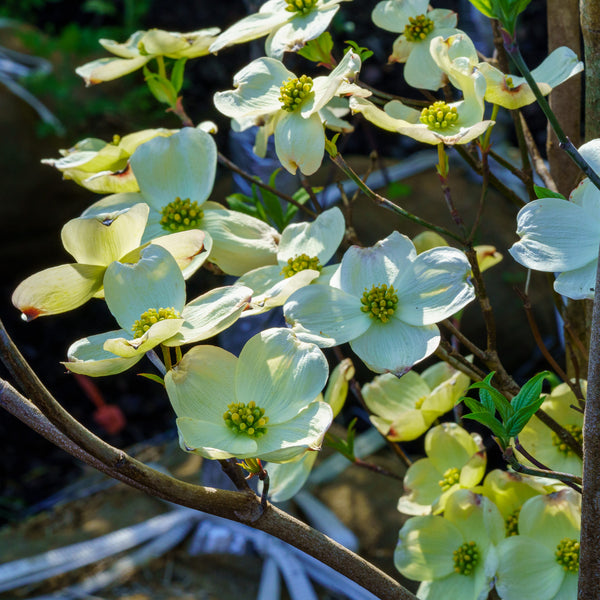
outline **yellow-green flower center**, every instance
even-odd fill
[[[409,17],[409,23],[405,26],[404,35],[408,42],[417,42],[422,41],[426,38],[428,34],[432,32],[434,28],[434,22],[425,15],[424,14],[414,17]]]
[[[505,531],[507,537],[518,535],[518,520],[520,512],[520,508],[515,509],[507,518],[505,522]]]
[[[282,84],[280,88],[280,95],[279,100],[282,104],[282,109],[291,112],[297,109],[311,91],[313,86],[313,78],[303,75],[299,78],[294,78],[290,77],[287,81]]]
[[[416,401],[414,406],[416,410],[421,409],[421,408],[423,404],[427,397],[428,396],[422,396]]]
[[[132,331],[135,338],[138,338],[142,336],[149,330],[151,326],[160,321],[168,319],[177,319],[181,318],[179,312],[172,307],[168,308],[160,308],[157,310],[152,308],[143,313],[138,320],[135,321],[132,327]]]
[[[309,13],[316,4],[318,0],[285,0],[287,5],[285,10],[291,12],[297,12],[303,14]]]
[[[178,196],[175,200],[164,207],[161,212],[162,217],[160,221],[161,226],[166,230],[170,232],[175,232],[199,228],[203,216],[203,212],[196,201],[192,202],[189,199],[181,200]]]
[[[510,90],[514,89],[514,84],[513,80],[511,76],[505,76],[505,79],[506,87]]]
[[[242,433],[250,437],[256,438],[260,438],[266,433],[267,429],[266,424],[270,418],[264,416],[265,410],[257,406],[255,402],[252,401],[247,404],[243,403],[232,403],[228,405],[228,411],[223,414],[223,418],[227,426],[236,433],[240,434]]]
[[[281,274],[288,278],[303,270],[311,269],[321,272],[322,268],[317,257],[310,257],[306,254],[303,254],[287,260],[287,265],[283,267]]]
[[[450,107],[445,101],[437,101],[428,107],[423,109],[420,116],[420,122],[428,126],[429,129],[436,131],[446,129],[457,122],[459,116],[456,107]]]
[[[565,456],[569,456],[574,455],[573,451],[556,433],[552,433],[552,442],[555,447]],[[583,439],[582,428],[576,425],[564,425],[563,427],[568,431],[579,444],[583,444]]]
[[[454,564],[454,571],[462,575],[471,575],[480,560],[480,554],[476,544],[474,541],[472,541],[463,543],[453,554]]]
[[[374,318],[384,323],[388,322],[396,310],[398,303],[398,299],[393,286],[382,285],[378,286],[373,285],[370,291],[366,287],[361,299],[361,311],[368,313],[370,317]]]
[[[121,140],[121,138],[119,135],[115,134],[113,136],[112,143],[113,145],[118,146]]]
[[[563,538],[557,546],[557,549],[555,553],[555,560],[562,566],[564,570],[573,573],[577,573],[579,569],[580,543],[576,540],[568,538]]]
[[[451,488],[455,484],[459,483],[460,477],[460,471],[457,467],[453,467],[448,469],[443,473],[443,478],[437,482],[442,490],[444,492]]]

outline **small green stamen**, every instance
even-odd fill
[[[414,407],[418,410],[421,409],[422,406],[427,397],[428,396],[423,396],[416,400]]]
[[[287,265],[283,267],[281,274],[288,278],[303,270],[311,269],[321,272],[322,268],[317,257],[310,257],[306,254],[303,254],[287,260]]]
[[[143,313],[138,320],[135,321],[132,327],[132,331],[135,338],[141,337],[149,330],[151,326],[160,321],[168,319],[177,319],[181,318],[179,312],[172,307],[168,308],[160,308],[157,310],[152,308]]]
[[[419,42],[424,40],[434,29],[434,22],[425,15],[424,14],[414,17],[409,17],[409,22],[405,27],[404,34],[407,41],[412,42]]]
[[[573,451],[556,433],[552,433],[552,442],[555,447],[565,456],[570,456],[575,455]],[[582,428],[576,425],[564,425],[563,427],[572,435],[577,442],[581,445],[583,444],[583,439]]]
[[[579,569],[580,545],[579,541],[568,538],[564,538],[558,543],[555,555],[556,562],[562,566],[564,570],[573,573],[577,573]]]
[[[285,10],[291,12],[297,12],[303,14],[310,12],[317,3],[318,0],[285,0],[287,5]]]
[[[164,207],[161,212],[162,216],[160,222],[161,226],[166,230],[170,232],[175,232],[199,228],[203,216],[203,212],[196,201],[192,202],[188,199],[182,200],[179,197]]]
[[[278,100],[282,103],[282,109],[291,112],[297,109],[312,90],[313,84],[312,78],[305,75],[303,75],[299,78],[293,78],[291,77],[281,85],[280,90],[281,95]]]
[[[514,89],[514,83],[512,77],[508,76],[505,76],[505,79],[506,87],[510,90]]]
[[[243,403],[232,403],[228,405],[228,411],[223,414],[223,418],[227,426],[233,431],[238,434],[242,433],[256,439],[262,437],[267,431],[266,424],[270,418],[264,416],[265,410],[257,406],[255,402],[252,401],[247,404]]]
[[[112,143],[113,145],[118,146],[121,140],[121,138],[119,135],[115,134],[116,135],[113,135]]]
[[[459,116],[456,107],[450,107],[445,101],[438,101],[421,111],[420,122],[428,126],[428,128],[435,131],[446,129],[457,122]]]
[[[515,509],[507,518],[505,522],[505,531],[507,537],[518,535],[518,520],[520,512],[520,508]]]
[[[447,469],[443,474],[443,478],[437,482],[442,490],[444,492],[451,488],[455,484],[459,483],[460,477],[460,470],[455,467]]]
[[[361,299],[361,311],[368,313],[372,317],[384,323],[388,322],[395,311],[398,303],[398,299],[393,286],[382,285],[378,286],[373,285],[369,292],[366,287]]]
[[[472,541],[463,543],[453,554],[454,564],[454,571],[462,575],[471,575],[480,560],[480,554],[476,544],[474,541]]]

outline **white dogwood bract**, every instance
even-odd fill
[[[264,267],[248,272],[238,280],[238,283],[251,288],[254,292],[249,311],[244,312],[244,316],[261,313],[277,306],[281,306],[294,291],[317,280],[322,276],[327,277],[337,269],[337,265],[325,266],[335,253],[344,236],[345,230],[345,220],[339,208],[334,207],[319,214],[313,222],[292,223],[283,230],[277,253],[277,265]]]
[[[310,79],[294,107],[284,105],[283,99],[285,95],[283,88],[288,82],[301,81],[279,61],[271,58],[260,58],[253,61],[234,76],[234,90],[215,93],[214,100],[216,109],[233,120],[232,125],[235,130],[242,131],[254,125],[260,125],[255,148],[256,153],[263,156],[266,149],[266,140],[273,133],[276,153],[283,166],[293,174],[298,168],[304,175],[311,175],[320,167],[325,149],[325,137],[324,128],[327,124],[327,114],[320,113],[335,96],[353,93],[365,95],[371,94],[351,83],[362,66],[359,55],[349,51],[329,75]]]
[[[439,330],[435,324],[460,310],[474,298],[474,291],[469,281],[470,267],[465,255],[457,249],[446,247],[433,249],[418,255],[410,239],[394,231],[390,236],[369,248],[351,247],[345,254],[329,285],[312,285],[294,292],[284,306],[285,318],[300,338],[327,347],[349,342],[353,350],[370,369],[376,372],[390,372],[400,375],[435,351],[440,341]],[[376,294],[391,294],[392,313],[380,319],[362,302],[374,287]]]
[[[185,449],[211,459],[240,458],[257,458],[275,462],[284,462],[298,458],[309,450],[318,450],[324,435],[333,418],[331,407],[318,397],[327,381],[328,367],[325,357],[315,345],[302,342],[288,329],[276,328],[266,330],[252,337],[245,345],[238,358],[223,349],[213,346],[196,346],[187,353],[179,364],[166,374],[165,383],[168,395],[176,415],[181,445]],[[234,427],[237,420],[232,414],[240,414],[248,407],[263,413],[242,427]],[[229,412],[229,424],[226,417]]]
[[[286,51],[295,51],[303,47],[307,41],[314,39],[324,32],[339,9],[339,4],[345,0],[301,0],[294,2],[290,0],[268,0],[260,7],[259,11],[240,20],[218,36],[216,40],[210,45],[210,52],[217,52],[229,46],[246,42],[268,35],[265,45],[265,55],[281,60]]]
[[[140,259],[134,263],[113,262],[108,268],[105,277],[105,296],[108,307],[122,329],[88,337],[74,343],[68,350],[69,361],[63,364],[73,372],[94,376],[114,374],[127,369],[141,359],[147,351],[160,344],[173,346],[200,341],[214,336],[237,320],[250,299],[251,290],[242,286],[215,289],[185,305],[185,281],[177,263],[168,251],[159,246],[151,245],[141,251]]]

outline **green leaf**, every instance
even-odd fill
[[[476,413],[483,412],[490,413],[490,411],[481,403],[472,398],[468,397],[461,397],[458,402],[463,401],[467,407],[471,410],[472,413]],[[492,417],[495,413],[495,408],[492,414]]]
[[[180,58],[174,63],[171,73],[171,83],[177,95],[183,86],[185,65],[188,59],[186,58]]]
[[[331,52],[333,48],[333,41],[329,32],[324,32],[316,39],[308,41],[303,48],[297,51],[298,54],[311,61],[327,65],[332,62]]]
[[[352,462],[356,461],[354,450],[355,430],[357,418],[354,418],[350,423],[347,430],[347,439],[343,440],[337,437],[328,432],[325,436],[326,445],[330,446],[340,453]]]
[[[552,198],[559,198],[567,201],[567,198],[563,195],[558,192],[555,192],[547,188],[540,186],[534,185],[534,191],[538,199],[541,198],[551,197]]]
[[[149,373],[138,373],[139,376],[149,379],[158,383],[164,387],[164,379],[159,376],[155,374]]]
[[[240,198],[236,196],[246,197],[241,194],[234,194],[225,198],[231,209],[253,217],[258,218],[258,212],[255,206],[254,206],[244,201]]]
[[[167,104],[171,107],[175,106],[177,99],[177,94],[171,82],[165,78],[153,73],[144,65],[144,74],[145,80],[151,92],[158,101],[162,103]]]
[[[360,58],[362,63],[363,63],[369,58],[373,55],[373,51],[371,51],[366,47],[361,47],[355,42],[351,40],[347,40],[343,43],[349,44],[349,47],[344,50],[344,55],[351,50],[358,54]]]
[[[522,408],[526,407],[538,401],[539,400],[544,380],[552,374],[548,371],[544,371],[536,375],[523,385],[519,393],[512,399],[511,404],[516,413],[518,411]]]
[[[502,424],[493,416],[486,412],[478,412],[476,413],[471,413],[463,416],[464,419],[470,419],[481,423],[490,429],[495,436],[500,440],[504,448],[510,443],[510,437]]]
[[[522,430],[542,404],[544,400],[544,397],[539,397],[538,400],[527,406],[524,406],[515,413],[505,424],[509,437],[517,437]]]
[[[412,192],[412,186],[409,185],[400,181],[396,181],[389,184],[386,191],[386,198],[392,199],[409,196]]]
[[[484,392],[483,397],[480,391],[480,400],[490,406],[489,401],[490,400],[498,411],[503,422],[506,422],[508,418],[510,418],[515,411],[507,399],[489,383],[494,374],[495,373],[490,373],[483,381],[472,384],[469,389],[480,389],[489,394],[489,399]]]
[[[492,19],[496,18],[496,17],[492,3],[490,0],[469,0],[474,7],[486,16]]]

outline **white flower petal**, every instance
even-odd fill
[[[131,165],[144,198],[152,207],[159,211],[178,198],[201,204],[206,200],[212,191],[216,171],[217,151],[213,136],[199,129],[187,127],[169,137],[156,137],[137,148],[130,160]]]
[[[409,17],[413,17],[427,13],[428,4],[428,0],[405,0],[401,2],[397,0],[384,0],[376,5],[372,12],[371,17],[375,25],[385,30],[397,33],[403,33],[407,24],[409,23]]]
[[[283,167],[294,175],[299,168],[303,175],[311,175],[316,172],[322,163],[325,146],[325,135],[322,120],[317,112],[305,119],[297,110],[281,116],[276,124],[274,136],[276,153]]]
[[[214,102],[217,110],[227,116],[236,119],[246,119],[250,117],[261,117],[281,110],[280,87],[288,78],[295,77],[280,61],[270,58],[261,58],[253,61],[236,74],[233,82],[236,89],[222,92],[215,93]]]
[[[256,440],[245,435],[238,435],[226,426],[221,417],[221,424],[208,421],[186,417],[180,417],[176,421],[179,432],[188,451],[192,451],[206,458],[217,460],[235,457],[244,458],[255,457],[257,450],[257,444]]]
[[[284,315],[287,322],[297,334],[299,338],[316,343],[322,347],[327,347],[341,344],[357,337],[365,332],[371,324],[371,319],[361,310],[361,304],[359,299],[339,289],[323,285],[310,285],[299,290],[290,297],[284,306]]]
[[[223,423],[223,414],[227,409],[228,404],[235,402],[234,380],[237,357],[219,347],[199,344],[186,353],[181,361],[165,375],[165,385],[170,401],[177,416],[210,421],[216,424]]]
[[[346,252],[341,263],[339,280],[341,289],[359,299],[361,298],[365,290],[370,290],[372,286],[388,285],[397,285],[397,280],[405,268],[407,262],[412,262],[416,256],[416,249],[409,238],[395,231],[386,238],[381,240],[371,247],[363,248],[352,246]]]
[[[147,309],[172,308],[181,313],[185,303],[185,282],[176,261],[168,251],[161,247],[150,245],[141,252],[139,261],[135,264],[114,262],[108,267],[104,278],[105,296],[109,309],[121,327],[130,332],[134,323]]]
[[[457,249],[446,247],[440,247],[421,253],[414,261],[403,278],[401,289],[397,290],[398,298],[397,317],[412,325],[428,325],[439,322],[457,312],[474,299],[475,295],[473,287],[467,280],[470,274],[470,265],[464,254]]]
[[[561,273],[554,282],[554,290],[558,293],[574,300],[593,299],[594,295],[597,270],[597,260],[593,260],[582,267]]]
[[[317,257],[322,267],[333,257],[343,238],[345,231],[345,220],[339,208],[334,207],[319,214],[315,220],[309,223],[290,224],[283,230],[280,242],[277,257],[280,264],[285,264],[290,258],[294,258],[302,254],[306,254],[310,257]]]
[[[260,12],[248,16],[238,21],[218,36],[209,48],[210,52],[215,53],[226,47],[237,44],[256,39],[268,34],[275,28],[277,28],[293,17],[291,13],[284,11],[279,11],[267,12],[264,5]]]
[[[434,325],[419,327],[410,325],[392,317],[387,323],[373,322],[367,331],[362,335],[349,341],[352,349],[371,370],[379,373],[390,372],[398,376],[402,375],[415,364],[433,353],[440,343],[440,334],[438,328]]]
[[[124,358],[132,358],[138,356],[142,356],[148,351],[170,338],[180,329],[183,324],[183,319],[165,319],[155,323],[141,336],[134,339],[131,330],[127,333],[127,337],[122,337],[107,339],[104,344],[103,349]]]
[[[252,401],[264,409],[272,425],[288,421],[315,399],[322,390],[327,380],[328,372],[328,364],[322,352],[315,345],[302,342],[288,329],[276,328],[264,331],[252,337],[245,345],[240,355],[236,369],[235,381],[236,397],[238,401],[248,403]]]
[[[231,326],[240,317],[242,312],[247,306],[251,298],[252,292],[249,288],[239,285],[213,289],[187,304],[181,313],[184,323],[175,336],[166,340],[163,345],[170,346],[176,346],[192,343],[210,338]]]
[[[305,15],[296,14],[292,20],[273,30],[267,39],[265,45],[265,53],[269,56],[277,59],[281,59],[286,51],[294,52],[300,49],[310,40],[315,39],[326,30],[334,16],[339,9],[338,4],[326,10],[313,10]]]
[[[578,150],[579,152],[590,166],[594,169],[596,173],[600,173],[600,139],[596,138],[582,145]]]
[[[86,86],[97,84],[106,81],[113,80],[130,73],[140,68],[153,58],[152,56],[137,56],[132,58],[114,58],[110,57],[98,59],[94,61],[87,63],[75,69],[75,72],[84,79]]]
[[[515,260],[526,267],[547,272],[572,270],[583,266],[596,258],[600,241],[600,223],[591,219],[589,213],[576,204],[557,198],[543,198],[529,203],[519,211],[517,218],[517,234],[522,238],[508,250]]]
[[[68,361],[62,363],[69,371],[93,377],[113,375],[123,372],[131,367],[141,360],[142,354],[129,358],[118,357],[103,348],[105,341],[119,335],[125,334],[124,330],[119,330],[91,336],[78,340],[70,346],[67,353]]]
[[[332,408],[324,402],[315,401],[288,421],[268,427],[266,434],[258,440],[258,456],[267,461],[278,462],[288,461],[310,450],[314,451],[320,449],[322,440],[333,419]]]

